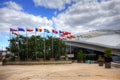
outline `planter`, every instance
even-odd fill
[[[82,62],[77,60],[77,63],[81,63]]]
[[[84,61],[82,60],[80,61],[76,61],[79,63],[84,63]]]
[[[32,61],[32,59],[30,58],[28,58],[27,61]]]
[[[20,61],[20,58],[15,58],[15,61]]]
[[[7,59],[5,57],[2,61],[2,65],[5,65],[7,63]]]
[[[45,59],[41,58],[40,57],[39,61],[43,61]]]
[[[55,58],[50,58],[50,61],[55,61]]]
[[[41,58],[37,58],[36,60],[39,61],[43,61],[45,59]]]
[[[38,61],[40,61],[40,58],[35,59]]]
[[[61,56],[60,59],[61,61],[65,61],[65,56]]]
[[[70,58],[66,57],[65,60],[68,61],[69,59]]]
[[[111,62],[106,62],[105,64],[105,68],[111,68]]]
[[[108,48],[104,51],[105,55],[104,53],[105,59],[105,68],[111,68],[112,55],[112,49]]]
[[[64,61],[66,60],[62,58],[59,60]]]
[[[98,62],[99,66],[103,66],[103,62]]]

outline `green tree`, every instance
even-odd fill
[[[46,51],[45,55],[47,56],[45,56],[48,60],[50,57],[57,58],[59,59],[62,54],[63,56],[66,52],[65,53],[66,49],[65,51],[66,45],[65,46],[64,42],[61,41],[57,38],[53,38],[53,51],[52,48],[52,37],[47,37],[46,40],[40,36],[36,36],[36,38],[34,35],[30,37],[27,37],[21,36],[15,37],[9,40],[11,44],[6,48],[8,52],[9,51],[12,51],[10,52],[14,53],[15,56],[19,56],[20,58],[20,60],[26,60],[27,56],[29,58],[36,59],[34,58],[40,55],[38,54],[44,54],[44,39],[45,41],[45,47]]]

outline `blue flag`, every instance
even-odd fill
[[[61,36],[63,32],[60,30],[59,31],[59,36]]]
[[[44,32],[50,33],[51,32],[47,29],[44,29]]]
[[[18,31],[26,31],[22,28],[18,28]]]

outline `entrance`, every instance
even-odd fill
[[[71,46],[71,50],[70,47],[67,47],[67,51],[68,55],[72,54],[75,55],[71,58],[69,59],[76,60],[77,60],[77,53],[81,51],[85,54],[86,58],[86,60],[93,60],[97,61],[99,56],[102,56],[103,58],[104,54],[105,53],[98,51],[92,50],[79,47],[77,47]]]

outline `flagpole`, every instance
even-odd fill
[[[18,32],[18,56],[20,59],[19,51],[20,53],[19,49],[20,51],[19,39],[19,29]]]
[[[70,56],[71,54],[71,41],[70,43]],[[71,55],[70,58],[71,60]]]
[[[10,33],[9,37],[10,35],[10,53],[11,51],[11,30]]]
[[[26,41],[27,51],[27,61],[28,59],[28,43],[27,32],[27,27],[26,29],[26,39],[27,43]]]
[[[45,30],[44,33],[44,60],[46,60],[45,49],[46,48],[45,43],[46,45],[45,40]]]
[[[37,48],[36,43],[36,27],[35,29],[35,49],[36,61],[37,59],[36,48]]]
[[[61,52],[62,54],[61,49],[62,42],[61,33],[63,32],[59,31],[59,54],[61,57]]]
[[[59,45],[58,49],[59,55],[60,56],[61,56],[60,51],[61,43],[60,42],[60,38],[59,40]],[[60,58],[60,57],[59,57],[59,58]]]
[[[52,34],[52,58],[54,56],[53,47],[53,31]]]

